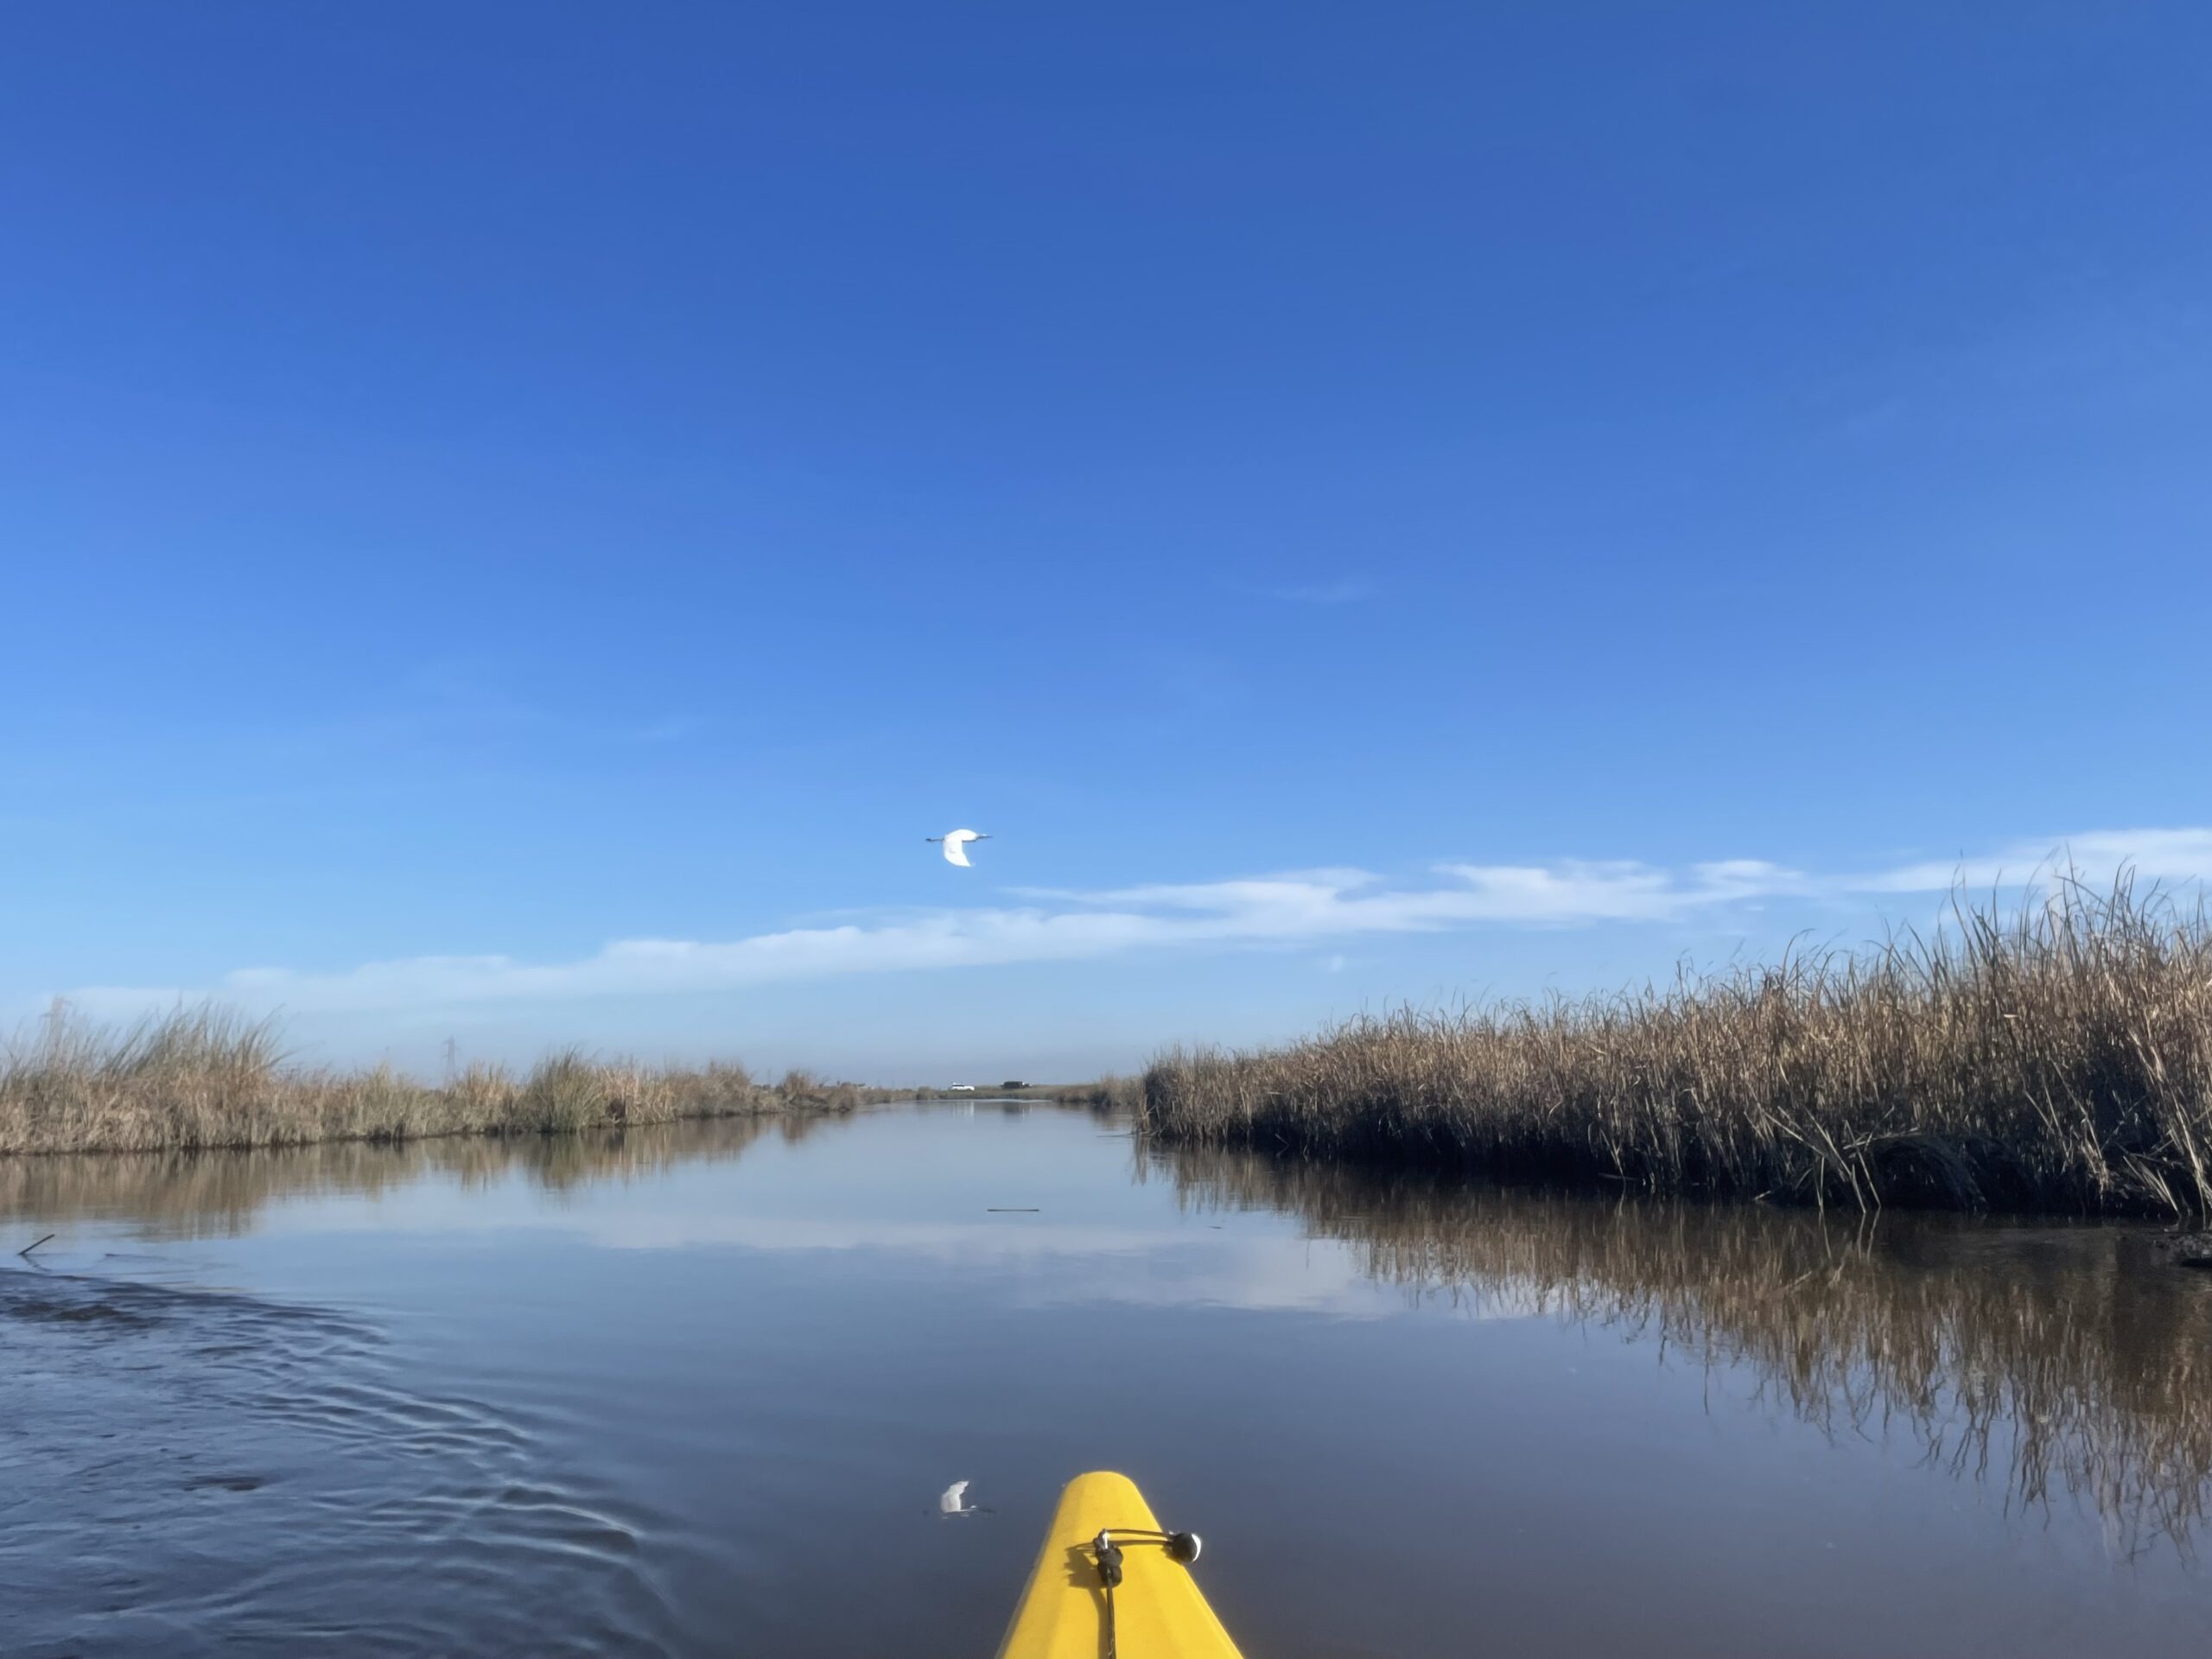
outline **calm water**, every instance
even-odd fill
[[[1498,1654],[2159,1655],[2203,1650],[2212,1588],[2196,1545],[2212,1460],[2212,1278],[2153,1263],[2140,1231],[1672,1209],[1385,1184],[1231,1160],[1160,1160],[1084,1116],[983,1105],[823,1122],[798,1133],[727,1122],[594,1140],[173,1158],[0,1161],[0,1243],[59,1231],[34,1270],[0,1272],[0,1650],[11,1655],[283,1652],[989,1656],[1060,1482],[1090,1466],[1132,1473],[1168,1522],[1206,1534],[1202,1583],[1253,1659]],[[927,1513],[957,1478],[995,1513],[948,1522]]]

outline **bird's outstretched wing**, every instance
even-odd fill
[[[949,862],[962,868],[973,868],[966,851],[968,843],[980,838],[976,832],[964,829],[952,831],[944,838],[944,855]]]

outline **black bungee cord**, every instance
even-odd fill
[[[1103,1593],[1104,1659],[1118,1659],[1115,1588],[1123,1580],[1123,1543],[1162,1547],[1168,1558],[1187,1567],[1198,1558],[1203,1543],[1194,1532],[1165,1532],[1151,1529],[1108,1529],[1100,1530],[1091,1546]]]

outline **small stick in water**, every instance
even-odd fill
[[[50,1233],[40,1238],[17,1253],[20,1257],[26,1257],[57,1235],[54,1233]]]
[[[1040,1207],[987,1207],[986,1213],[1040,1213]]]

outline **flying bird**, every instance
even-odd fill
[[[964,1479],[952,1484],[939,1497],[938,1513],[941,1519],[993,1513],[988,1508],[968,1503],[964,1500],[965,1491],[970,1483]]]
[[[972,868],[966,849],[969,843],[991,838],[988,836],[964,828],[957,830],[943,836],[926,837],[925,842],[942,843],[944,857],[948,862],[962,868]]]

